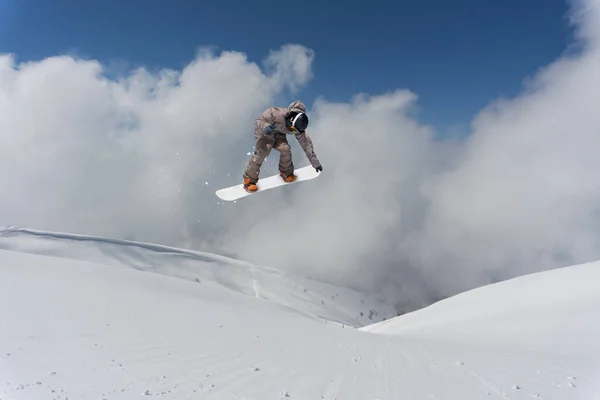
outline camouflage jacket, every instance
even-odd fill
[[[305,153],[311,164],[315,168],[320,165],[320,161],[314,151],[314,147],[311,139],[306,132],[301,133],[293,131],[287,128],[285,118],[288,113],[293,112],[302,112],[306,113],[306,107],[301,101],[297,100],[290,104],[287,108],[281,107],[271,107],[264,111],[255,121],[254,134],[257,140],[264,137],[273,136],[278,133],[295,136]],[[275,130],[269,135],[264,132],[265,126],[274,125]]]

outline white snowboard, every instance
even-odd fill
[[[294,173],[297,177],[295,181],[289,183],[285,182],[279,174],[274,175],[264,178],[260,178],[257,184],[258,188],[257,191],[251,193],[246,191],[243,186],[243,183],[226,188],[220,189],[215,192],[218,197],[226,201],[232,201],[254,194],[278,187],[304,181],[311,180],[317,177],[320,173],[315,170],[315,168],[309,165],[295,170]]]

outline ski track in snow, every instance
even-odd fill
[[[143,252],[132,251],[130,242],[85,240],[88,246],[70,236],[12,229],[0,236],[0,399],[260,399],[377,400],[410,399],[600,399],[600,322],[594,317],[600,305],[600,263],[593,263],[527,276],[470,291],[415,312],[357,329],[319,319],[318,315],[347,318],[348,309],[370,299],[339,294],[335,308],[317,309],[324,296],[303,292],[305,281],[254,266],[207,254],[181,256],[185,251],[142,245]],[[226,270],[219,274],[213,270],[215,265]]]

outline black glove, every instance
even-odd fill
[[[323,169],[321,165],[320,165],[316,167],[315,168],[317,172],[322,172]]]

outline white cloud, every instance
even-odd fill
[[[243,54],[230,52],[218,56],[203,51],[181,72],[167,70],[153,75],[141,69],[117,82],[106,79],[99,64],[93,61],[84,61],[65,56],[17,65],[10,55],[0,57],[0,179],[3,187],[0,199],[0,219],[4,223],[51,229],[92,232],[99,234],[144,238],[163,242],[180,239],[184,220],[191,224],[196,209],[202,209],[201,200],[213,202],[212,188],[199,187],[207,180],[212,181],[224,171],[238,171],[244,162],[245,148],[252,145],[251,123],[255,115],[271,104],[273,77],[264,75],[256,65],[248,62]],[[287,63],[286,57],[279,57],[282,63]]]
[[[600,202],[599,170],[600,120],[600,74],[600,6],[598,0],[579,3],[587,13],[574,13],[583,47],[580,53],[565,55],[532,78],[518,98],[499,100],[482,111],[474,122],[467,142],[436,142],[430,129],[417,123],[410,112],[418,97],[404,89],[376,96],[359,95],[347,103],[316,102],[310,111],[310,133],[325,170],[317,180],[251,197],[237,203],[219,204],[214,192],[218,187],[239,182],[253,144],[252,120],[285,88],[295,90],[311,81],[314,52],[298,45],[286,46],[266,58],[266,73],[239,53],[215,54],[205,51],[183,70],[152,74],[141,69],[118,81],[106,80],[98,63],[61,57],[15,66],[7,55],[0,59],[0,225],[12,224],[43,229],[72,231],[203,248],[384,292],[408,308],[475,286],[535,270],[600,258],[598,206]],[[307,159],[291,137],[296,166],[307,165]],[[275,172],[278,154],[274,151],[263,169],[263,176]]]
[[[473,124],[473,130],[458,168],[428,180],[424,189],[430,204],[425,223],[417,235],[407,242],[403,249],[427,276],[445,278],[440,287],[445,294],[480,284],[492,279],[502,279],[520,274],[600,258],[599,244],[600,222],[598,211],[600,204],[600,184],[597,175],[600,165],[596,150],[600,147],[600,114],[596,111],[600,100],[600,50],[597,46],[600,32],[590,29],[600,26],[599,1],[587,2],[588,9],[582,30],[595,35],[587,35],[582,54],[565,56],[541,71],[534,77],[521,95],[514,99],[498,101],[482,111]]]
[[[598,1],[589,2],[581,30],[585,33],[582,53],[564,56],[531,78],[520,97],[496,101],[483,111],[474,122],[472,134],[464,144],[433,142],[431,133],[412,119],[410,111],[414,95],[401,91],[371,98],[359,97],[350,104],[317,103],[312,111],[311,134],[325,168],[324,175],[305,189],[295,189],[293,197],[273,196],[273,206],[267,208],[257,197],[224,242],[245,258],[272,265],[302,270],[330,279],[342,279],[354,285],[387,291],[396,300],[414,306],[479,285],[525,273],[600,258],[598,236],[600,225],[597,209],[600,204],[600,181],[596,178],[600,163],[596,154],[600,144],[600,114],[596,111],[600,100],[600,54],[595,26],[600,26]],[[304,160],[299,150],[294,157]]]
[[[287,44],[277,51],[271,51],[264,63],[265,69],[271,73],[271,82],[275,90],[278,91],[285,87],[287,87],[294,92],[298,91],[301,87],[307,84],[313,78],[312,69],[312,64],[316,55],[313,50],[298,44]]]
[[[335,104],[319,101],[311,115],[311,124],[314,128],[310,132],[317,153],[324,167],[324,174],[316,180],[293,188],[291,197],[282,191],[244,201],[244,215],[225,239],[226,246],[233,246],[243,257],[272,265],[284,264],[288,269],[293,267],[315,273],[319,270],[340,274],[350,273],[354,269],[360,269],[363,261],[356,263],[361,257],[371,258],[374,252],[385,247],[391,231],[401,230],[405,211],[403,202],[414,199],[410,193],[416,189],[415,184],[430,168],[432,133],[406,117],[405,112],[415,99],[414,95],[404,90],[368,99],[360,95],[350,104]],[[307,159],[297,145],[293,157],[297,166],[307,165]]]
[[[578,38],[587,41],[587,44],[591,46],[596,46],[600,45],[600,24],[597,23],[600,18],[600,0],[567,0],[567,1],[571,7],[570,20],[574,27]]]

